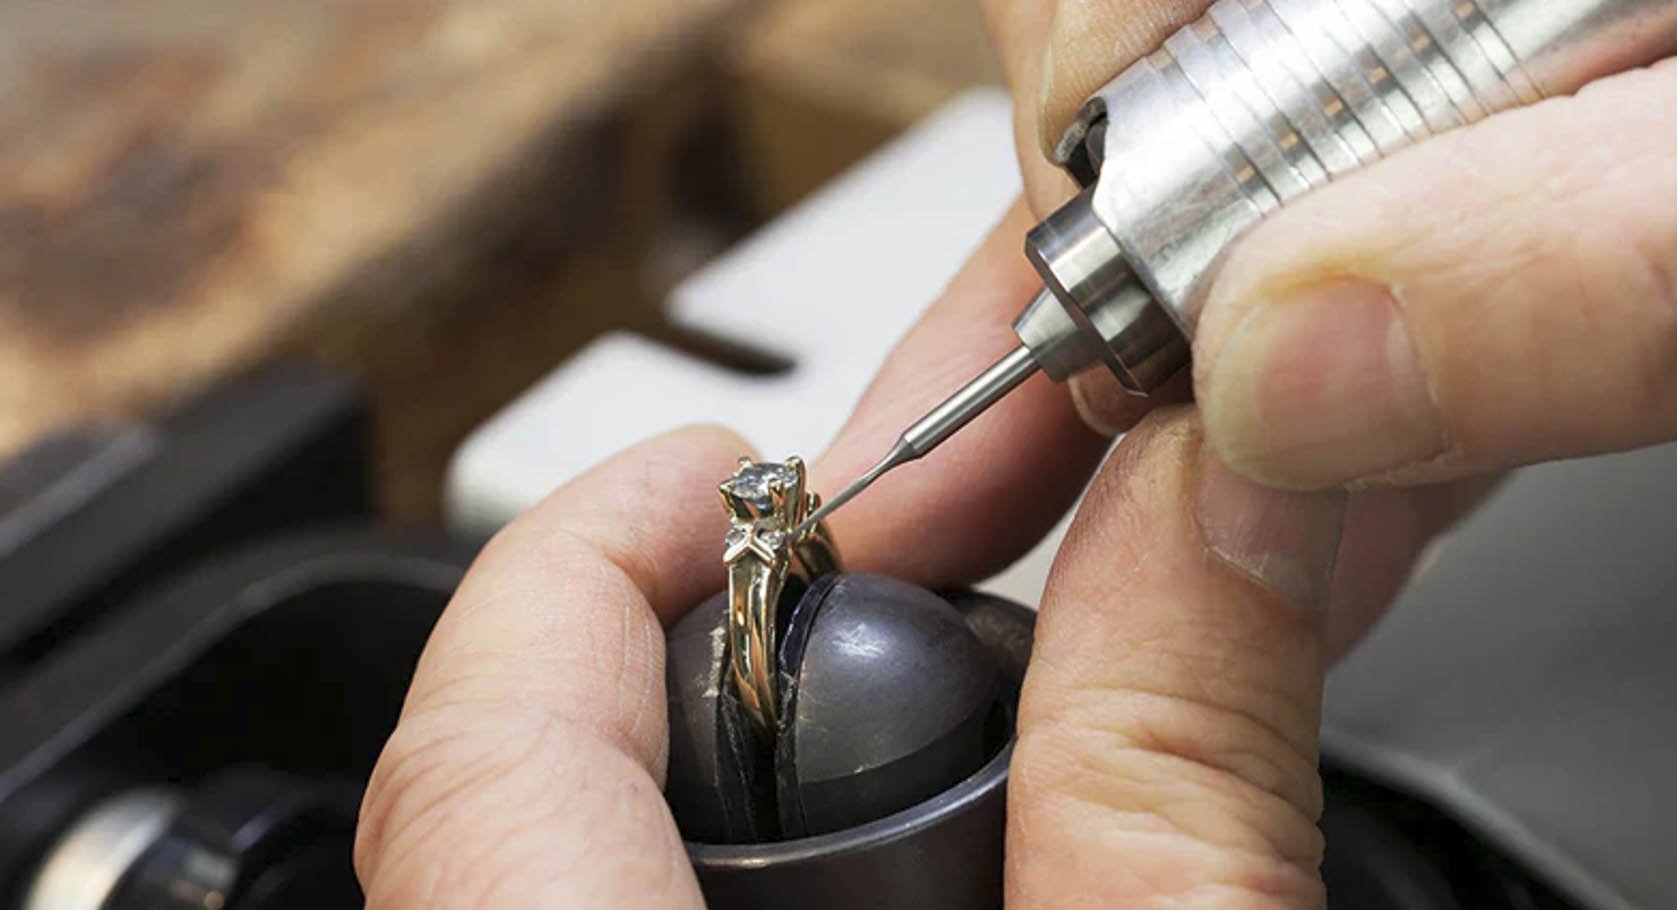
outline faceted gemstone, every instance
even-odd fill
[[[740,468],[724,485],[730,494],[751,504],[765,512],[772,508],[770,493],[771,488],[790,489],[796,485],[798,478],[793,468],[781,463],[754,463]]]
[[[750,530],[747,526],[739,525],[732,525],[726,533],[724,542],[726,550],[731,550],[745,543],[750,535]]]
[[[725,536],[724,542],[726,551],[731,551],[747,542],[752,535],[752,526],[737,524],[730,527]],[[757,539],[772,550],[778,550],[786,540],[786,533],[783,529],[758,527],[756,535]]]

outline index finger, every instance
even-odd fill
[[[967,583],[997,571],[1039,539],[1071,504],[1106,444],[1079,423],[1066,391],[1038,375],[925,458],[891,472],[829,519],[847,563],[931,586]],[[900,431],[1018,343],[1009,327],[1012,316],[1028,302],[1040,286],[1020,251],[1030,220],[1022,202],[1015,202],[944,292],[893,351],[830,448],[812,466],[812,489],[831,494],[862,473],[890,448]]]
[[[834,513],[831,524],[848,563],[934,587],[974,582],[1000,570],[1035,544],[1071,506],[1109,442],[1084,426],[1067,389],[1037,375],[928,456],[886,475],[855,501]],[[1033,222],[1023,202],[1017,200],[948,287],[890,356],[834,443],[812,468],[812,488],[830,494],[858,476],[886,452],[903,429],[1017,344],[1010,322],[1042,286],[1022,254],[1024,233]],[[1154,400],[1126,397],[1121,406],[1131,409],[1118,420],[1133,422],[1159,402],[1173,400],[1167,393]]]
[[[1014,102],[1014,136],[1027,195],[1034,211],[1044,217],[1075,191],[1072,182],[1049,162],[1049,153],[1086,98],[1130,64],[1159,45],[1171,33],[1200,15],[1211,3],[1206,0],[988,0],[985,14]]]
[[[502,894],[532,906],[633,906],[659,910],[702,907],[702,899],[661,790],[667,747],[662,624],[723,585],[719,545],[727,523],[714,491],[748,447],[732,434],[712,429],[687,429],[637,445],[562,488],[506,527],[477,559],[435,629],[420,661],[401,718],[370,781],[357,837],[356,864],[371,907],[481,907]]]

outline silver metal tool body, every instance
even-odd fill
[[[1133,391],[1145,394],[1182,367],[1214,267],[1236,239],[1289,200],[1427,137],[1542,98],[1572,93],[1593,79],[1657,61],[1677,49],[1677,4],[1666,0],[1218,0],[1200,21],[1181,30],[1090,98],[1057,147],[1057,156],[1088,188],[1030,233],[1027,252],[1055,298],[1029,309],[1015,327],[1047,371],[1059,379],[1088,365],[1091,352]],[[1074,341],[1063,314],[1090,340]]]
[[[1290,200],[1427,137],[1550,96],[1570,94],[1594,79],[1655,62],[1677,51],[1677,0],[1219,0],[1201,17],[1092,95],[1058,144],[1055,157],[1085,189],[1027,234],[1026,252],[1046,286],[1014,324],[1021,346],[910,428],[881,462],[839,495],[816,518],[846,501],[887,470],[925,454],[1040,368],[1057,382],[1102,363],[1132,392],[1145,395],[1187,364],[1191,337],[1215,266],[1237,238]],[[1589,137],[1564,136],[1556,142],[1589,141]]]

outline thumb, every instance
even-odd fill
[[[1315,823],[1321,800],[1315,753],[1324,662],[1320,628],[1345,511],[1342,493],[1280,493],[1245,481],[1205,455],[1194,412],[1176,409],[1157,413],[1129,435],[1091,488],[1056,562],[1041,610],[1032,664],[1025,682],[1009,793],[1008,906],[1014,910],[1090,906],[1321,908],[1324,898],[1318,867],[1323,843]]]
[[[1276,215],[1239,244],[1209,294],[1196,337],[1196,389],[1213,446],[1239,472],[1276,486],[1307,488],[1354,482],[1431,482],[1543,460],[1621,450],[1677,439],[1677,215],[1677,171],[1669,163],[1677,140],[1677,61],[1595,83],[1575,97],[1556,99],[1429,140],[1310,195]]]

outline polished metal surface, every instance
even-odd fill
[[[896,466],[912,461],[916,457],[900,437],[897,442],[883,458],[815,511],[796,529],[801,533],[816,522],[821,521],[829,514],[850,501],[866,489],[879,477]]]
[[[1185,334],[1192,335],[1212,272],[1233,241],[1277,208],[1305,192],[1437,133],[1480,120],[1498,111],[1575,91],[1592,79],[1661,59],[1677,46],[1677,4],[1666,0],[1218,0],[1200,21],[1180,31],[1093,96],[1060,150],[1065,155],[1092,124],[1103,119],[1100,175],[1093,187],[1091,208],[1136,276]],[[1096,319],[1103,302],[1068,301]],[[1133,313],[1134,303],[1112,297],[1110,307]]]
[[[1010,352],[907,429],[902,435],[899,446],[909,452],[908,461],[924,456],[1036,372],[1038,367],[1028,348],[1020,347]]]
[[[1001,905],[1005,800],[1012,746],[1011,742],[979,771],[948,790],[912,808],[847,830],[779,843],[736,845],[685,844],[709,906],[746,910],[847,910],[862,907],[890,910],[990,910]]]
[[[1201,17],[1092,95],[1056,148],[1058,161],[1090,186],[1030,232],[1026,251],[1047,287],[1014,323],[1024,351],[1057,382],[1098,363],[1107,366],[1130,391],[1145,395],[1184,367],[1210,278],[1222,257],[1239,237],[1287,201],[1425,138],[1543,98],[1575,91],[1591,80],[1659,60],[1677,50],[1677,0],[1219,0]],[[1023,365],[1003,361],[917,423],[881,462],[837,497],[825,513],[847,501],[888,469],[922,456],[1023,380]]]
[[[1010,740],[974,773],[911,807],[839,831],[767,843],[685,843],[709,907],[751,910],[796,906],[801,910],[990,910],[1001,907],[1006,786],[1012,746],[1010,732],[996,731]],[[1033,638],[1034,612],[1017,604],[974,592],[952,594],[949,601],[989,652],[999,673],[997,696],[1007,706],[1005,727],[1010,727]],[[672,781],[693,782],[693,768],[682,765],[695,757],[694,745],[704,748],[701,760],[712,753],[715,706],[672,707]],[[689,634],[685,643],[672,646],[673,659],[702,662],[715,653],[710,633]],[[836,645],[872,635],[865,628],[846,623],[846,631],[831,642]],[[886,675],[915,678],[919,670],[899,666]],[[844,706],[866,721],[866,702]],[[712,677],[708,670],[690,689],[701,692]],[[692,614],[675,629],[678,636],[695,618]],[[692,675],[676,667],[679,680]],[[892,720],[883,726],[909,729]],[[879,704],[875,710],[901,710]],[[697,738],[683,728],[697,728]]]
[[[1104,363],[1130,391],[1141,394],[1158,386],[1178,370],[1188,357],[1188,343],[1145,288],[1137,282],[1113,236],[1093,214],[1092,200],[1095,189],[1091,186],[1031,230],[1026,238],[1026,254],[1046,282],[1048,298],[1041,306],[1036,302],[1014,323],[1016,332],[1049,376],[1059,382],[1098,363]]]
[[[179,798],[166,790],[142,789],[121,793],[93,807],[50,848],[22,903],[22,910],[99,910],[137,859],[163,835],[179,808]]]
[[[782,722],[776,744],[776,808],[781,839],[789,840],[845,830],[920,804],[966,779],[992,758],[1005,739],[998,728],[1000,672],[991,651],[945,597],[913,584],[883,576],[856,572],[833,574],[813,584],[793,610],[782,647]]]
[[[827,515],[852,499],[889,470],[924,456],[1035,373],[1039,366],[1030,349],[1022,345],[1010,352],[907,429],[883,458],[824,505],[813,512],[797,529],[801,535]]]
[[[1477,5],[1539,88],[1549,95],[1569,94],[1597,77],[1638,67],[1677,52],[1677,34],[1673,30],[1677,15],[1672,3],[1661,0],[1554,0],[1539,3],[1527,0],[1477,0]]]

